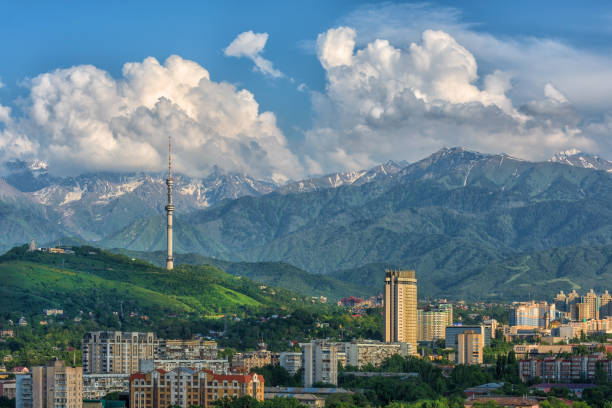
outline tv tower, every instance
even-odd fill
[[[172,176],[171,135],[168,138],[168,161],[169,165],[168,170],[168,177],[166,181],[167,186],[168,198],[168,203],[165,207],[167,214],[167,255],[166,266],[168,270],[173,270],[173,264],[172,231],[174,206],[172,202],[172,198],[173,180]]]

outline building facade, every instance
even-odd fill
[[[16,408],[32,408],[33,401],[32,394],[32,378],[31,374],[20,374],[15,376],[16,386]]]
[[[395,270],[387,270],[385,278],[384,301],[384,315],[385,329],[384,336],[385,342],[391,343],[400,342],[405,342],[409,343],[416,348],[418,335],[417,322],[417,281],[414,270],[397,271]]]
[[[174,360],[156,359],[154,360],[140,360],[139,365],[139,371],[144,372],[148,372],[157,369],[162,369],[166,371],[171,371],[177,368],[189,368],[197,370],[209,370],[216,374],[226,374],[230,372],[230,365],[228,359],[212,360]]]
[[[509,313],[509,320],[510,326],[518,326],[528,328],[548,328],[550,321],[554,319],[555,315],[555,305],[545,302],[539,302],[532,301],[528,302],[514,302]]]
[[[349,343],[345,343],[344,349],[346,354],[346,365],[361,368],[367,365],[379,366],[384,360],[396,354],[403,356],[403,357],[417,353],[410,343],[387,343],[371,340],[365,341],[354,341]]]
[[[452,305],[448,304],[444,304],[437,309],[427,311],[423,310],[417,310],[418,331],[417,336],[418,341],[434,341],[440,339],[445,339],[445,328],[453,324],[453,316]]]
[[[87,400],[99,400],[108,394],[115,392],[120,393],[129,391],[129,374],[83,374],[83,398]]]
[[[247,374],[254,368],[258,368],[268,365],[278,365],[278,354],[264,349],[260,349],[252,352],[236,353],[232,356],[232,362],[231,364],[232,370],[238,371]]]
[[[296,352],[281,352],[279,356],[280,366],[286,369],[290,375],[295,375],[302,367],[302,353]]]
[[[591,354],[593,355],[573,356],[565,358],[559,357],[547,357],[539,359],[525,359],[519,361],[519,376],[524,382],[537,377],[549,382],[573,382],[593,380],[599,365],[603,369],[608,376],[608,381],[612,380],[612,360],[608,359],[602,354]]]
[[[186,408],[193,406],[198,406],[211,407],[217,399],[228,398],[237,398],[248,395],[260,401],[264,400],[264,380],[262,376],[254,373],[247,375],[218,375],[206,370],[194,370],[186,368],[178,368],[168,372],[160,369],[145,373],[138,372],[130,376],[130,408],[165,408],[171,405]]]
[[[330,343],[323,340],[314,340],[309,343],[303,343],[299,345],[302,347],[302,365],[304,369],[303,381],[304,387],[310,387],[317,382],[337,385],[338,363],[338,345]]]
[[[57,360],[49,362],[46,366],[41,366],[33,367],[31,371],[31,384],[32,408],[82,408],[83,398],[83,386],[82,367],[72,367],[68,366],[62,361]]]
[[[217,342],[209,340],[198,339],[190,340],[169,340],[159,339],[159,345],[155,353],[156,359],[171,360],[214,360],[218,359],[218,347]]]
[[[456,364],[473,365],[483,364],[484,333],[477,333],[473,330],[468,330],[457,335]]]
[[[140,359],[153,359],[159,342],[154,333],[150,332],[146,333],[132,332],[106,331],[85,333],[82,342],[82,350],[83,372],[86,374],[130,374],[138,371],[138,364]]]

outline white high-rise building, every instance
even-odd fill
[[[337,344],[328,343],[324,340],[314,340],[309,343],[303,343],[299,345],[302,347],[302,365],[304,368],[304,374],[303,381],[304,387],[310,387],[317,383],[324,383],[337,385],[338,363],[338,348]]]

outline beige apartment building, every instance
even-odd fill
[[[338,363],[338,344],[328,342],[324,340],[314,340],[309,343],[303,343],[299,345],[302,347],[302,365],[304,369],[303,380],[304,387],[310,387],[314,384],[319,382],[337,385]]]
[[[456,363],[459,364],[470,365],[483,364],[483,359],[484,337],[483,335],[472,330],[468,330],[457,335]]]
[[[57,360],[49,362],[46,366],[41,366],[33,367],[31,373],[31,382],[32,408],[82,408],[83,400],[83,374],[82,367],[72,367],[68,366],[62,361]]]
[[[418,322],[418,330],[417,337],[418,341],[434,341],[440,339],[445,339],[445,330],[447,326],[451,326],[453,322],[453,314],[452,305],[448,304],[445,304],[434,310],[417,310]]]
[[[414,270],[386,270],[385,282],[384,299],[385,342],[391,343],[400,342],[406,342],[411,344],[415,349],[417,344],[417,318],[417,281]]]
[[[137,372],[130,376],[130,408],[165,408],[169,406],[177,406],[183,408],[188,408],[192,406],[211,407],[216,400],[224,398],[237,398],[248,395],[260,401],[264,400],[264,380],[262,376],[254,373],[246,375],[218,375],[205,370],[195,370],[187,368],[178,368],[169,372],[159,369],[146,373]]]
[[[171,339],[169,340],[159,339],[159,346],[156,353],[156,358],[167,360],[216,360],[218,357],[218,346],[216,341],[200,339],[186,340]]]
[[[134,332],[104,331],[86,333],[83,338],[82,345],[83,373],[88,374],[130,374],[138,371],[138,366],[139,360],[144,359],[153,360],[159,342],[154,333],[150,332],[146,333]]]

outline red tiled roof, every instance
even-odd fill
[[[245,375],[237,375],[233,374],[229,375],[223,375],[211,373],[214,380],[221,381],[226,381],[231,382],[236,381],[242,383],[248,383],[252,381],[255,374],[253,373]],[[263,375],[257,374],[261,382],[263,382]]]
[[[138,372],[130,375],[130,382],[135,379],[146,379],[146,377],[144,373]]]

